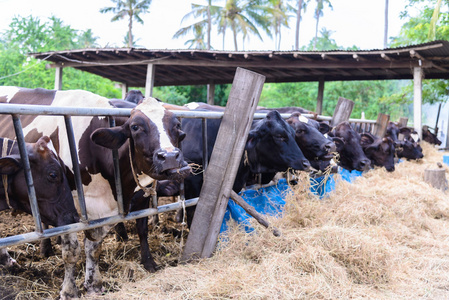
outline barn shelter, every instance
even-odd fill
[[[145,96],[150,96],[154,86],[190,85],[208,85],[208,103],[213,103],[214,84],[231,84],[238,66],[266,76],[265,82],[318,82],[317,113],[322,113],[324,85],[326,81],[375,80],[414,79],[414,128],[421,133],[422,79],[449,79],[449,41],[434,41],[428,43],[395,48],[368,50],[295,51],[233,51],[199,50],[158,50],[129,48],[84,49],[38,53],[31,53],[30,56],[52,62],[49,66],[56,69],[55,89],[62,89],[63,68],[71,67],[101,76],[122,84],[124,94],[129,87],[145,87]]]

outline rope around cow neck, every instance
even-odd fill
[[[3,176],[2,174],[2,181],[5,192],[6,203],[10,210],[13,207],[10,205],[10,201],[8,193],[8,175],[4,174]],[[12,143],[9,154],[8,152],[7,154],[8,143],[8,139],[4,137],[3,142],[2,149],[2,153],[1,157],[3,157],[8,156],[11,152],[15,142],[15,140],[12,140],[13,143]]]
[[[134,179],[136,183],[139,187],[141,189],[145,192],[144,195],[144,197],[149,197],[151,194],[154,198],[154,196],[157,196],[156,187],[157,181],[152,178],[154,180],[153,183],[153,187],[149,187],[147,186],[145,187],[141,185],[137,177],[133,164],[131,149],[131,143],[129,143],[129,154],[131,169],[133,176]]]

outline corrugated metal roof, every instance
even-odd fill
[[[217,84],[232,83],[237,67],[245,68],[266,76],[266,82],[332,81],[363,80],[413,79],[413,67],[421,66],[427,79],[449,79],[449,41],[434,41],[428,43],[394,48],[366,50],[293,51],[233,51],[170,49],[115,48],[95,49],[85,49],[39,53],[31,53],[33,57],[50,61],[52,67],[72,67],[108,78],[114,81],[125,83],[131,87],[144,87],[146,82],[147,64],[155,64],[155,86],[180,85],[195,85],[213,83]]]

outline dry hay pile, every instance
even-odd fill
[[[288,196],[283,218],[270,218],[270,222],[283,232],[281,237],[274,237],[270,232],[254,222],[255,232],[247,233],[236,225],[232,226],[225,241],[212,258],[190,264],[176,265],[180,252],[180,239],[173,240],[170,234],[165,234],[160,230],[150,237],[156,260],[163,268],[156,273],[148,274],[138,263],[138,237],[131,234],[132,240],[126,243],[117,243],[112,233],[103,247],[102,266],[105,290],[104,299],[316,299],[354,298],[383,299],[423,298],[434,299],[449,298],[449,203],[447,193],[433,188],[422,180],[425,168],[436,168],[436,162],[442,162],[442,154],[423,141],[424,159],[420,162],[403,162],[396,165],[396,172],[389,173],[382,169],[372,170],[350,183],[337,179],[336,190],[321,200],[309,192],[307,174],[301,174],[299,184],[293,188],[295,194]],[[41,297],[55,297],[59,283],[43,283],[47,288],[48,295],[40,294]],[[84,275],[84,263],[80,263],[77,282],[81,287]],[[32,293],[24,293],[19,299],[32,298]],[[54,279],[61,282],[63,273],[59,273]]]

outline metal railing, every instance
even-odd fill
[[[129,117],[132,109],[120,108],[91,108],[57,107],[38,105],[0,104],[0,114],[8,114],[12,115],[13,122],[21,157],[22,157],[32,213],[36,227],[36,231],[10,237],[0,238],[0,248],[36,241],[61,235],[118,223],[124,221],[132,220],[182,208],[184,203],[178,202],[155,207],[131,212],[124,216],[123,198],[118,159],[118,151],[113,150],[114,167],[119,214],[111,217],[89,220],[87,214],[75,140],[72,123],[72,116],[110,116],[110,127],[115,126],[115,121],[113,117]],[[60,116],[64,117],[69,144],[77,193],[77,199],[81,213],[80,222],[43,230],[32,177],[22,128],[19,115],[31,115]],[[203,122],[203,145],[207,150],[207,132],[205,132],[207,119],[222,119],[224,112],[192,111],[181,111],[171,110],[176,116],[182,118],[200,118]],[[184,201],[185,207],[197,205],[198,198],[193,198]],[[350,119],[350,123],[377,123],[372,120]],[[333,117],[317,116],[318,121],[330,121]],[[263,119],[267,113],[256,113],[253,119]],[[202,151],[206,155],[203,161],[205,167],[207,164],[207,151]],[[291,114],[280,114],[284,118],[288,118]],[[304,114],[305,117],[312,118],[313,114]]]

